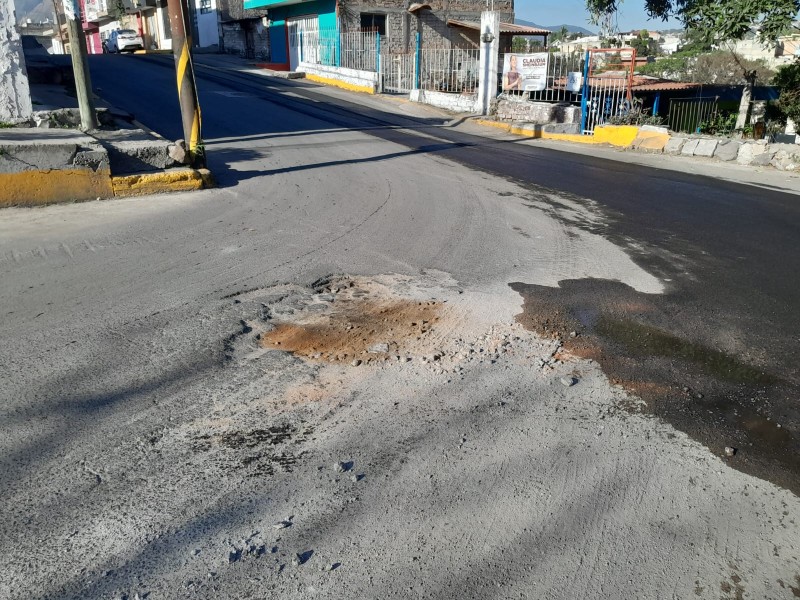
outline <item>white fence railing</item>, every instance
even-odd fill
[[[423,90],[443,92],[470,93],[477,91],[479,79],[479,49],[468,49],[450,48],[448,49],[422,49],[420,53],[420,63],[419,86]]]

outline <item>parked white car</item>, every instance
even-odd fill
[[[132,52],[136,50],[144,48],[144,43],[142,38],[135,30],[129,29],[120,29],[112,31],[106,43],[107,48],[110,53]]]

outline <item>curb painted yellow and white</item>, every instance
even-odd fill
[[[374,95],[376,92],[374,86],[359,85],[336,79],[322,76],[310,73],[305,73],[305,79],[311,81],[318,83],[340,88],[345,90]]]

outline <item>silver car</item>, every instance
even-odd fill
[[[144,48],[144,43],[142,38],[135,30],[129,29],[120,29],[112,31],[106,43],[108,52],[112,53],[131,52]]]

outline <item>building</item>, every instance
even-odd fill
[[[235,54],[250,59],[256,59],[267,63],[269,59],[269,42],[267,12],[267,8],[255,9],[244,9],[244,0],[217,0],[218,6],[219,32],[219,48],[221,52]]]
[[[486,0],[433,0],[423,3],[406,0],[244,0],[244,9],[267,9],[270,67],[282,70],[294,70],[301,60],[299,49],[304,35],[330,35],[337,38],[339,33],[371,32],[381,35],[381,52],[404,53],[413,52],[418,34],[421,45],[427,48],[476,47],[478,43],[480,15],[487,7]],[[494,0],[494,10],[499,11],[501,22],[513,24],[513,0]],[[509,39],[513,34],[523,35],[527,33],[509,33]]]

